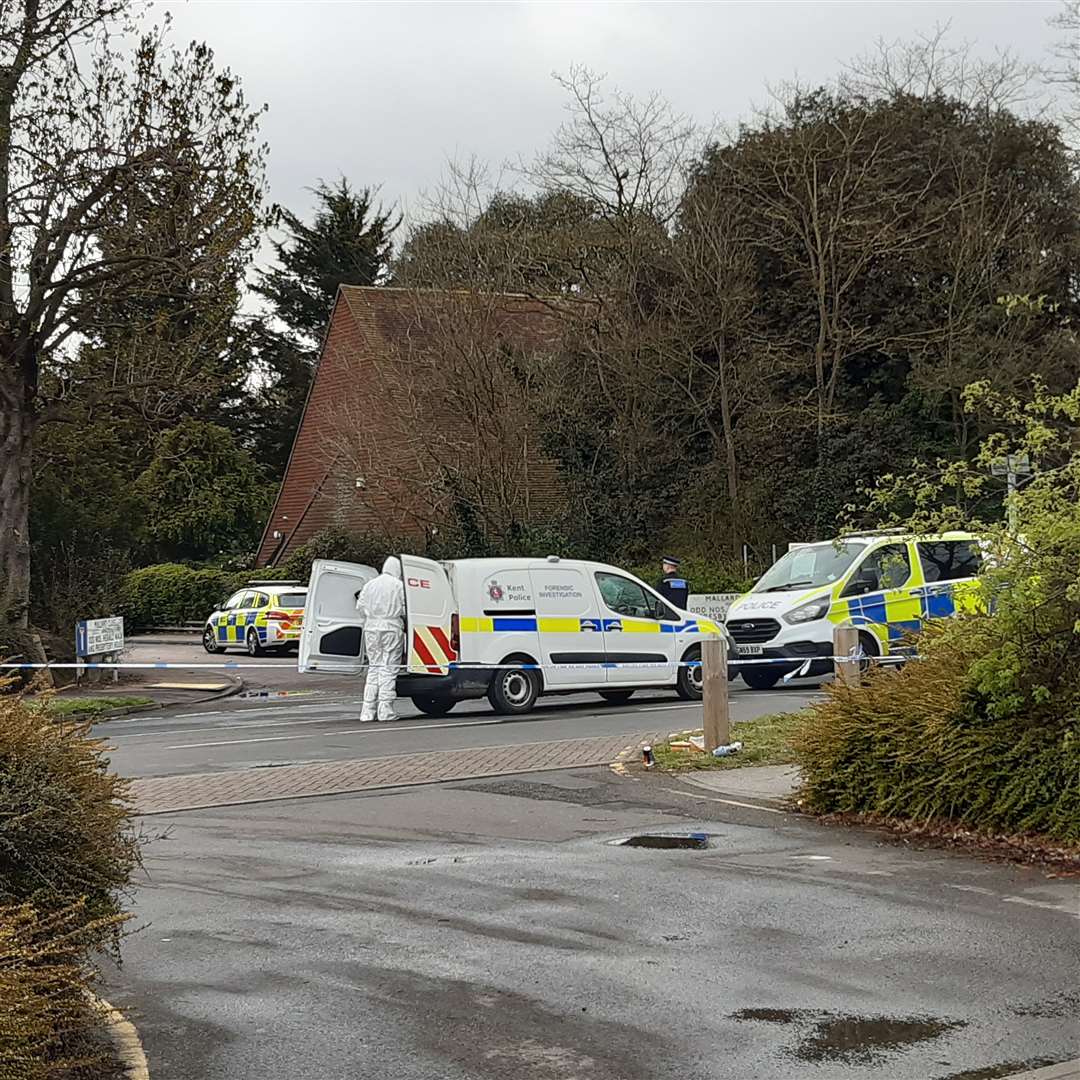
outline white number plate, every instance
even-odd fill
[[[737,654],[741,656],[759,656],[763,654],[763,645],[736,645]]]

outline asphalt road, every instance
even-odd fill
[[[672,691],[642,691],[626,706],[605,705],[596,694],[543,698],[533,712],[519,719],[494,715],[486,701],[461,703],[445,718],[430,718],[417,713],[408,699],[397,702],[401,719],[391,724],[359,724],[360,694],[316,691],[282,698],[234,698],[199,709],[141,715],[101,724],[97,732],[109,738],[113,768],[127,776],[158,776],[306,762],[362,758],[667,729],[676,730],[701,726],[701,705],[681,702]],[[815,695],[814,689],[752,691],[735,682],[731,695],[733,721],[747,720],[770,712],[799,710]]]
[[[1078,931],[1075,882],[1046,879],[1040,872],[884,842],[862,831],[830,828],[792,815],[723,806],[663,775],[629,781],[595,769],[189,813],[145,823],[159,837],[146,848],[146,878],[135,899],[139,931],[125,942],[125,967],[109,975],[108,998],[133,1010],[156,1080],[368,1080],[981,1080],[1080,1055],[1075,1016]],[[710,850],[629,850],[610,841],[650,830],[709,832]]]

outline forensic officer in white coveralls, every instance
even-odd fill
[[[403,652],[405,628],[405,602],[401,566],[398,557],[386,558],[380,575],[366,583],[357,596],[356,607],[364,627],[364,638],[369,666],[365,685],[363,706],[360,722],[370,722],[376,719],[385,722],[396,720],[394,705],[396,693],[396,680]]]

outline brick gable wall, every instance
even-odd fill
[[[447,487],[456,485],[484,514],[536,523],[562,510],[562,492],[556,466],[537,452],[539,437],[522,388],[504,373],[507,351],[541,352],[557,340],[563,323],[548,305],[521,297],[500,297],[474,301],[466,294],[426,293],[394,289],[342,287],[335,304],[321,355],[282,485],[259,549],[258,566],[276,564],[324,528],[337,525],[350,531],[407,536],[422,543],[430,527],[452,515]]]

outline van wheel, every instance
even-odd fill
[[[488,689],[488,699],[495,712],[504,715],[520,715],[532,710],[540,691],[540,681],[538,672],[515,667],[505,667],[497,670]]]
[[[861,649],[865,657],[859,664],[860,676],[864,678],[874,669],[882,666],[874,662],[874,658],[878,658],[882,652],[880,643],[876,636],[866,631],[860,631],[858,636]]]
[[[606,702],[613,705],[621,705],[627,703],[634,694],[634,690],[620,690],[616,691],[603,691],[598,695]]]
[[[784,672],[777,670],[775,666],[767,667],[760,667],[747,665],[740,672],[744,681],[749,688],[756,690],[765,690],[773,688],[780,680]]]
[[[265,651],[260,642],[257,630],[250,628],[247,633],[246,644],[248,655],[254,657],[259,657],[265,655]]]
[[[701,650],[699,646],[694,646],[683,655],[681,664],[678,669],[676,688],[679,697],[688,701],[700,701],[703,697],[703,676],[701,664]]]
[[[204,630],[202,640],[204,650],[209,654],[218,654],[225,651],[217,642],[216,633],[212,626],[207,625]]]
[[[447,697],[435,696],[415,696],[411,699],[413,704],[420,712],[430,716],[442,716],[447,714],[454,708],[456,701]]]

